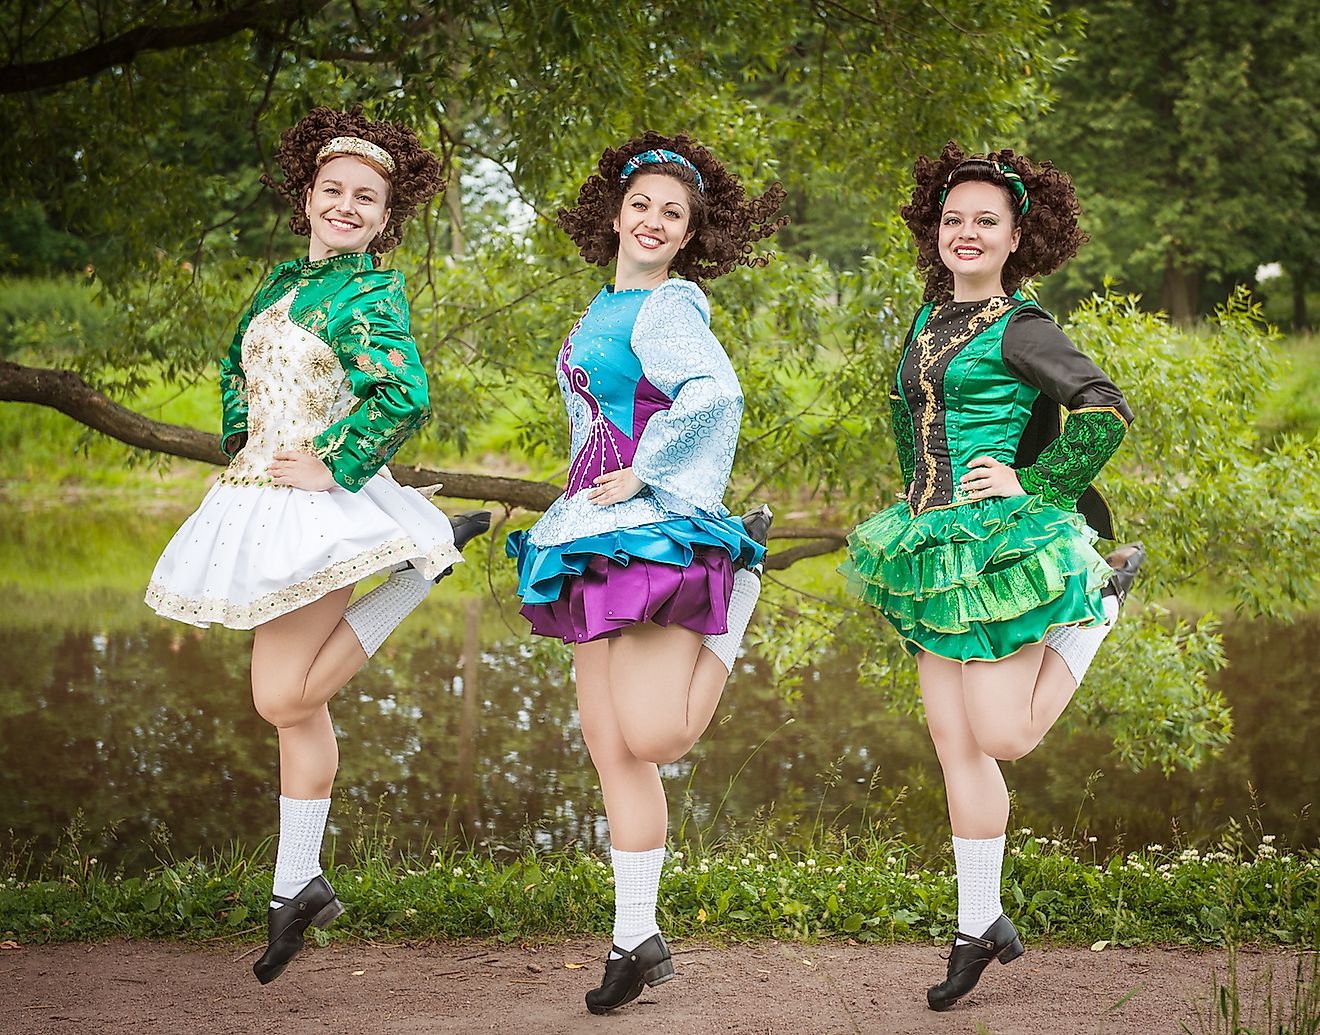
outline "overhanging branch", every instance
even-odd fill
[[[140,53],[184,48],[211,43],[247,29],[262,26],[282,26],[295,19],[315,15],[329,0],[266,0],[243,3],[211,19],[179,25],[142,25],[81,51],[44,61],[0,66],[0,93],[19,93],[62,85],[89,77],[108,68],[129,63]]]
[[[220,451],[218,435],[183,426],[152,420],[113,401],[73,371],[26,367],[9,362],[0,362],[0,402],[23,402],[49,406],[83,424],[130,446],[218,465],[228,464],[228,458]],[[390,470],[401,484],[419,486],[442,483],[444,496],[483,501],[493,501],[534,510],[544,510],[563,491],[557,486],[539,481],[436,470],[393,464]]]
[[[133,447],[221,466],[229,462],[219,447],[219,436],[193,428],[153,420],[110,399],[74,371],[31,367],[0,360],[0,402],[29,403],[53,408],[86,426]],[[562,493],[561,487],[546,482],[433,469],[395,464],[389,470],[401,484],[418,487],[441,483],[444,497],[503,504],[542,512]],[[842,529],[812,526],[772,528],[771,539],[809,539],[813,541],[769,554],[766,568],[779,571],[802,559],[829,553],[843,547],[847,532]]]

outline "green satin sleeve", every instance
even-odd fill
[[[228,351],[220,363],[220,384],[222,411],[221,450],[231,459],[241,450],[247,439],[248,393],[247,381],[242,365],[242,341],[248,326],[257,311],[255,299],[240,321]]]
[[[1026,493],[1039,495],[1045,502],[1061,509],[1075,509],[1078,500],[1118,448],[1126,434],[1128,424],[1114,408],[1105,408],[1070,411],[1059,436],[1047,446],[1033,464],[1018,471],[1019,482]]]
[[[905,403],[896,391],[891,390],[889,398],[892,429],[905,491],[912,483],[915,471],[915,446],[911,415]]]
[[[316,455],[322,459],[339,485],[354,492],[361,488],[430,417],[429,396],[426,375],[409,328],[409,310],[401,275],[395,271],[367,271],[354,276],[335,298],[328,319],[328,340],[346,372],[352,392],[361,402],[353,411],[318,435],[313,442]]]

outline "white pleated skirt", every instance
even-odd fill
[[[453,530],[446,516],[417,490],[399,485],[384,469],[355,493],[339,487],[315,492],[291,488],[218,483],[209,490],[196,512],[182,525],[163,552],[146,591],[146,603],[162,616],[206,629],[213,622],[233,629],[249,629],[317,600],[328,593],[409,561],[424,577],[433,578],[463,559],[454,546]]]

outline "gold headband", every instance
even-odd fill
[[[384,168],[388,173],[393,174],[396,168],[394,160],[386,150],[371,142],[355,136],[339,136],[332,139],[319,150],[316,156],[318,165],[328,157],[339,155],[350,155],[369,159]]]

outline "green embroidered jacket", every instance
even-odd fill
[[[326,342],[338,358],[358,403],[348,415],[332,424],[313,439],[313,447],[339,485],[351,491],[359,490],[430,417],[427,379],[409,329],[409,309],[400,272],[376,269],[371,255],[354,253],[316,261],[294,260],[277,265],[264,280],[238,326],[227,355],[221,361],[222,449],[232,459],[246,442],[248,413],[247,383],[242,364],[242,342],[249,325],[255,317],[293,290],[288,316],[297,325]]]

